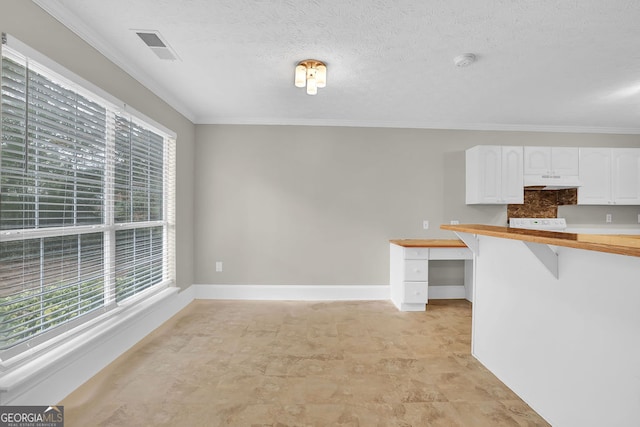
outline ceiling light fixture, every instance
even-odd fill
[[[306,91],[308,95],[317,95],[317,88],[324,88],[326,85],[326,73],[327,71],[326,64],[319,60],[307,59],[309,60],[300,61],[295,68],[295,87],[306,87]]]

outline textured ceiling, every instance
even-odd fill
[[[295,124],[473,129],[508,129],[640,133],[640,0],[350,0],[183,0],[33,0],[195,123]],[[293,85],[294,65],[307,57],[322,60],[328,64],[328,85],[313,97]],[[158,30],[178,56],[178,61],[161,61],[131,30]],[[465,69],[454,66],[453,57],[466,52],[476,53],[478,61]]]

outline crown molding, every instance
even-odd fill
[[[626,134],[633,135],[640,134],[640,128],[625,128],[598,126],[587,127],[583,126],[564,126],[516,124],[481,123],[427,122],[423,123],[388,121],[373,121],[363,120],[359,121],[335,119],[290,119],[280,120],[258,117],[240,120],[228,117],[198,117],[194,123],[198,124],[235,125],[271,125],[294,126],[320,126],[389,128],[414,129],[488,131],[536,132],[559,133],[609,134]]]

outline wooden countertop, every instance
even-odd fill
[[[397,239],[395,240],[390,240],[390,242],[399,246],[406,247],[426,247],[437,248],[460,247],[466,247],[465,243],[458,239]]]
[[[640,235],[612,235],[572,233],[536,230],[531,230],[498,226],[474,224],[466,224],[454,225],[444,224],[439,227],[446,230],[524,241],[566,247],[640,257]]]

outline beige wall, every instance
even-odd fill
[[[640,147],[640,135],[574,134],[562,133],[461,131],[370,128],[272,126],[196,125],[196,149],[195,282],[203,284],[388,284],[388,240],[394,238],[454,238],[453,233],[439,230],[438,226],[453,219],[466,223],[506,224],[506,206],[465,205],[464,182],[464,150],[477,144],[599,146]],[[574,206],[562,207],[560,213],[572,223],[604,223],[605,212],[612,212],[616,223],[636,223],[640,207],[605,207]],[[435,273],[444,284],[454,271],[442,264]],[[223,272],[215,272],[215,261],[223,261]],[[422,219],[430,220],[431,229],[422,230]]]
[[[24,0],[3,0],[0,4],[0,31],[10,34],[85,79],[89,81],[161,124],[177,133],[177,210],[176,214],[177,256],[177,284],[183,288],[193,284],[193,184],[194,178],[193,167],[195,126],[156,96],[32,2]]]

